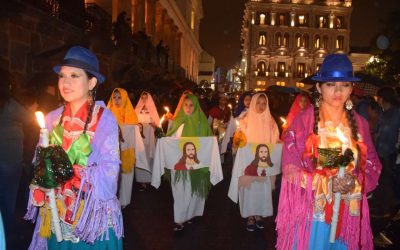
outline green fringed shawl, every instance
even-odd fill
[[[210,176],[209,168],[207,167],[203,167],[205,168],[201,168],[192,170],[176,170],[175,173],[175,177],[173,181],[173,184],[181,180],[185,183],[190,177],[192,191],[192,195],[195,194],[205,199],[207,198],[210,190],[211,189]],[[163,178],[170,183],[172,183],[171,180],[171,170],[169,169],[165,169],[165,174],[164,172]]]

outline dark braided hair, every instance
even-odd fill
[[[351,136],[353,140],[358,141],[358,128],[354,115],[354,111],[351,109],[349,110],[345,108],[346,116],[350,126],[351,130]]]
[[[95,105],[97,89],[97,83],[96,86],[90,91],[90,95],[92,99],[89,105],[89,110],[88,114],[84,127],[83,134],[86,134],[87,128],[88,130],[88,125],[92,118],[93,112]],[[91,79],[96,76],[94,76],[94,75],[86,71],[85,71],[89,79]]]

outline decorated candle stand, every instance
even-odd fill
[[[353,151],[349,148],[345,149],[344,153],[342,153],[342,148],[318,148],[319,160],[319,164],[324,167],[326,167],[332,170],[337,168],[338,170],[337,176],[341,178],[344,177],[346,167],[350,162],[354,160],[354,156]],[[329,239],[330,243],[334,243],[336,238],[336,234],[339,214],[341,197],[341,193],[337,191],[334,195],[334,201],[332,218],[330,234],[330,238]]]
[[[67,155],[61,146],[53,146],[49,147],[49,131],[45,128],[44,115],[40,112],[35,112],[40,128],[40,141],[36,153],[34,168],[34,176],[31,184],[47,189],[46,195],[48,198],[48,203],[51,213],[52,223],[57,241],[60,242],[63,240],[55,195],[55,189],[63,184],[72,177],[73,173],[72,165]]]

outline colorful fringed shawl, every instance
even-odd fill
[[[278,214],[276,219],[278,236],[276,249],[294,249],[294,245],[299,250],[308,249],[312,221],[314,209],[315,193],[313,189],[313,176],[315,173],[314,160],[314,156],[304,152],[313,152],[310,147],[314,148],[314,153],[317,146],[317,137],[312,133],[314,122],[314,114],[312,106],[295,118],[285,137],[284,146],[282,156],[282,169],[283,175],[278,210]],[[369,218],[369,209],[366,194],[374,189],[377,183],[382,168],[369,134],[368,123],[362,118],[355,113],[355,119],[357,123],[359,132],[362,139],[358,143],[360,155],[359,159],[360,171],[355,172],[362,189],[362,198],[359,202],[360,212],[359,216],[350,215],[348,205],[345,205],[344,211],[342,215],[342,227],[340,232],[339,239],[346,244],[349,250],[362,249],[373,249],[372,235]]]
[[[95,110],[92,121],[89,123],[87,132],[91,140],[90,144],[92,151],[87,159],[87,164],[76,170],[80,172],[74,176],[80,181],[72,184],[77,191],[75,199],[81,202],[75,202],[70,217],[73,224],[73,234],[81,240],[90,244],[100,239],[105,240],[109,239],[108,230],[110,226],[119,240],[123,235],[123,229],[122,216],[119,202],[116,196],[118,176],[119,172],[118,127],[117,123],[112,113],[105,108],[104,102],[96,102]],[[35,222],[36,220],[36,225],[31,244],[29,249],[33,249],[38,250],[47,249],[47,239],[40,234],[41,223],[46,223],[47,219],[42,219],[43,216],[48,217],[45,212],[38,215],[38,208],[33,205],[33,192],[31,194],[25,219]],[[46,128],[49,128],[50,134],[57,125],[63,108],[60,108],[46,115]],[[72,130],[67,126],[79,126],[72,123],[64,127],[64,133],[63,148],[69,145],[79,133],[72,133],[68,134]],[[64,115],[65,119],[69,119],[67,111]],[[98,116],[96,112],[102,110],[102,114]],[[75,127],[74,131],[80,129]],[[79,187],[75,185],[79,183]]]

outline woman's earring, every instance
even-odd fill
[[[350,98],[345,102],[345,106],[347,110],[351,110],[353,108],[353,104]]]

